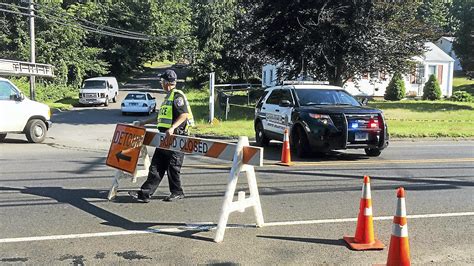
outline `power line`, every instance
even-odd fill
[[[91,32],[114,37],[129,39],[136,40],[150,40],[150,38],[146,37],[138,37],[121,34],[117,33],[109,32],[97,29],[83,25],[79,24],[76,24],[76,25],[52,19],[36,15],[32,15],[23,13],[18,11],[14,11],[1,8],[0,7],[0,11],[8,13],[16,14],[29,17],[31,16],[48,21],[62,25],[76,28],[85,30]]]
[[[121,29],[99,24],[89,21],[88,20],[76,17],[69,14],[65,14],[69,17],[72,18],[77,21],[78,20],[82,21],[86,23],[94,25],[98,27],[109,29],[113,33],[131,36],[131,35],[135,35],[131,37],[134,37],[146,38],[150,39],[154,37],[145,34]],[[53,12],[57,11],[53,9],[37,3],[34,5],[40,7],[39,11],[43,12],[47,15],[52,16],[63,21],[64,23],[64,18],[58,16],[52,13],[47,12],[40,9],[47,9]],[[0,5],[3,5],[20,9],[29,10],[29,8],[11,4],[5,3],[0,3]],[[79,26],[83,26],[87,28],[89,30],[102,30],[100,29],[95,29],[91,27],[78,23]]]
[[[65,14],[69,17],[77,21],[81,21],[88,24],[94,25],[98,27],[110,30],[120,34],[128,34],[135,35],[139,37],[145,37],[150,38],[152,37],[148,35],[143,33],[131,31],[126,30],[113,27],[92,22],[85,19],[81,18],[68,14]],[[38,10],[45,9],[52,11],[50,12],[55,12],[55,10],[51,8],[41,4],[36,3],[35,5],[40,7],[40,9]],[[51,13],[46,13],[52,16],[57,16]]]
[[[86,21],[102,27],[108,27],[114,29],[115,32],[108,31],[87,26],[79,23],[73,24],[69,23],[68,21],[61,17],[49,13],[43,12],[46,14],[57,19],[48,18],[43,16],[37,15],[33,15],[34,17],[55,23],[66,26],[82,29],[87,31],[109,36],[128,39],[137,40],[142,40],[159,39],[159,37],[145,35],[140,33],[134,33],[134,36],[127,33],[120,33],[120,31],[125,31],[111,27],[98,24],[84,20]],[[0,11],[30,17],[32,15],[16,11],[0,8]],[[29,9],[24,7],[9,4],[1,3],[0,4],[5,5],[10,7],[14,7],[22,9]]]

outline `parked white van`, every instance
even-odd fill
[[[85,105],[98,105],[103,104],[107,107],[110,101],[116,102],[119,91],[118,83],[115,77],[96,77],[94,78],[86,79],[84,82],[79,94],[79,103]]]
[[[41,143],[46,137],[47,131],[52,125],[50,120],[51,116],[50,108],[46,105],[29,99],[12,83],[8,80],[0,77],[0,143],[4,140],[8,133],[24,133],[30,143]]]

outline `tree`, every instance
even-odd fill
[[[193,17],[192,15],[193,33],[197,40],[197,49],[194,56],[193,71],[198,81],[203,81],[209,72],[217,72],[216,78],[227,78],[222,74],[225,74],[219,62],[223,56],[226,43],[230,41],[229,34],[230,29],[234,26],[235,6],[235,1],[216,1],[198,0],[192,2]]]
[[[241,1],[236,3],[235,14],[235,25],[228,30],[230,40],[225,43],[222,55],[222,59],[217,61],[217,63],[222,69],[224,78],[238,80],[244,82],[251,82],[256,79],[260,78],[261,67],[264,62],[268,62],[269,58],[262,53],[258,52],[260,48],[258,46],[260,35],[256,34],[255,27],[259,27],[257,22],[253,20],[252,15],[258,7],[259,2],[251,3],[245,1]]]
[[[79,86],[85,74],[98,75],[106,73],[108,67],[107,63],[97,58],[102,51],[100,48],[87,46],[84,40],[86,33],[83,29],[76,27],[65,25],[75,23],[69,16],[68,11],[63,9],[60,4],[54,2],[41,4],[37,12],[37,19],[35,20],[36,44],[36,61],[40,63],[45,63],[54,65],[56,78],[52,81],[46,82],[53,82],[57,84]],[[30,61],[30,49],[29,45],[30,41],[28,30],[28,17],[17,14],[7,14],[1,13],[0,24],[3,30],[0,36],[0,46],[2,47],[0,57],[16,60]],[[11,10],[22,12],[22,9],[9,6]],[[59,21],[61,24],[53,21]]]
[[[457,0],[453,0],[453,5],[455,15],[459,21],[460,25],[455,35],[456,38],[453,45],[453,48],[456,54],[459,58],[464,71],[474,71],[474,14],[474,1]]]
[[[450,8],[450,3],[446,1],[440,1],[424,0],[420,5],[417,10],[417,18],[429,26],[431,30],[430,34],[432,34],[432,39],[437,39],[442,36],[446,34],[453,34],[454,30],[451,17]]]
[[[423,100],[439,100],[441,97],[441,91],[439,83],[435,75],[430,75],[429,79],[425,84],[424,88],[423,89]]]
[[[110,27],[120,29],[127,35],[131,35],[126,32],[137,32],[148,36],[150,40],[141,40],[121,38],[94,33],[87,33],[86,44],[92,47],[99,47],[104,50],[99,57],[110,64],[112,74],[119,76],[129,76],[132,71],[140,70],[146,61],[167,59],[176,60],[187,56],[188,51],[194,46],[190,23],[191,13],[190,2],[184,1],[162,0],[164,1],[138,1],[96,2],[72,3],[64,4],[75,16],[99,25],[104,25],[103,28]]]
[[[405,97],[405,85],[401,75],[399,72],[398,72],[393,75],[393,76],[386,89],[384,97],[385,100],[395,101],[399,101]]]
[[[397,3],[386,3],[378,1],[352,1],[348,0],[338,1],[313,1],[305,0],[295,1],[273,0],[264,0],[253,15],[256,24],[255,29],[261,37],[260,47],[265,54],[271,56],[275,62],[281,62],[286,70],[289,78],[296,77],[303,67],[311,74],[322,80],[329,80],[332,84],[341,85],[348,79],[363,73],[381,71],[407,73],[412,65],[411,60],[413,56],[420,55],[424,52],[423,44],[427,38],[426,32],[427,26],[416,18],[416,10],[419,4],[414,2],[401,4]]]

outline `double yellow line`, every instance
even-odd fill
[[[370,159],[366,161],[357,161],[337,160],[333,161],[313,162],[294,162],[293,166],[337,166],[360,165],[376,165],[399,164],[415,164],[438,163],[452,164],[455,163],[469,163],[474,162],[474,158],[454,158],[452,159],[414,159],[392,160],[376,160]],[[231,167],[231,164],[215,165],[217,164],[187,164],[182,167],[193,168],[222,169],[227,169]],[[275,164],[278,162],[270,161],[272,162],[265,161],[263,167],[282,167]]]

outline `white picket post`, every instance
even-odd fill
[[[249,165],[246,172],[249,187],[250,193],[250,199],[254,202],[253,206],[254,214],[256,221],[256,226],[261,228],[264,224],[263,212],[262,211],[260,200],[256,178],[254,167]]]
[[[245,137],[239,137],[239,139],[234,156],[233,163],[229,177],[229,180],[225,194],[220,216],[214,241],[218,243],[223,241],[225,231],[229,215],[231,211],[233,199],[238,178],[240,172],[242,167],[243,147],[243,142]]]

